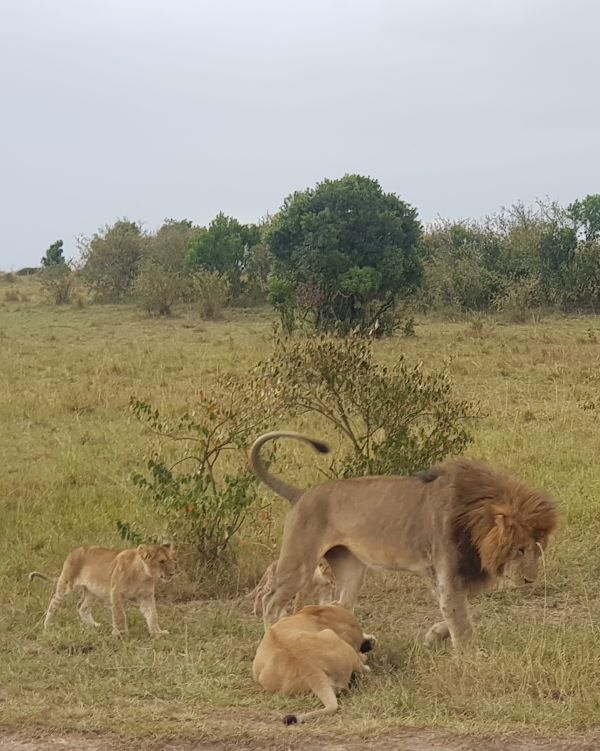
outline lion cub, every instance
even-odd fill
[[[95,627],[99,626],[92,615],[91,606],[96,599],[110,600],[112,612],[113,635],[121,635],[128,632],[124,601],[132,601],[137,603],[146,620],[149,632],[153,636],[169,633],[159,627],[155,601],[155,585],[157,580],[170,581],[178,572],[178,567],[171,544],[143,544],[135,548],[118,551],[96,546],[79,547],[68,554],[58,579],[33,571],[29,574],[29,581],[38,578],[57,583],[45,616],[44,629],[48,627],[65,596],[75,589],[81,591],[82,596],[77,608],[82,621]]]
[[[285,715],[283,722],[287,725],[298,723],[320,716],[332,714],[337,711],[338,705],[336,693],[348,686],[353,672],[366,672],[370,670],[366,664],[366,652],[372,650],[376,639],[363,633],[354,615],[340,605],[306,606],[296,614],[281,619],[268,629],[259,645],[253,663],[253,676],[266,690],[291,695],[313,692],[323,703],[326,708],[302,714]]]
[[[335,581],[332,570],[327,561],[323,558],[319,562],[315,569],[311,579],[297,594],[288,607],[289,614],[295,613],[303,607],[306,601],[321,605],[329,604],[335,600]],[[268,566],[256,587],[247,595],[254,598],[253,615],[258,616],[262,611],[262,600],[265,594],[272,590],[275,579],[275,573],[277,565],[277,559]]]

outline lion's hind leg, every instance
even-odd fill
[[[71,590],[71,586],[67,579],[61,575],[57,581],[55,589],[48,606],[44,620],[44,630],[47,629],[61,605],[64,599],[69,593]]]
[[[94,619],[91,609],[92,604],[95,602],[96,598],[91,594],[87,588],[82,587],[83,593],[78,605],[78,612],[80,617],[83,622],[94,627],[99,627],[101,624]]]

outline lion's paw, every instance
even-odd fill
[[[449,628],[444,620],[433,625],[426,634],[425,639],[425,643],[427,647],[433,648],[441,646],[450,636]]]

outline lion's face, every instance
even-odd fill
[[[479,548],[483,566],[492,579],[497,579],[506,586],[521,586],[532,583],[536,580],[538,573],[538,565],[542,549],[546,546],[548,539],[547,529],[525,523],[512,510],[495,508],[489,530],[482,539]]]
[[[157,545],[151,544],[146,544],[138,546],[138,550],[148,572],[153,578],[168,582],[179,573],[179,567],[173,549],[170,544]]]
[[[540,551],[540,546],[534,542],[530,542],[518,546],[511,551],[510,557],[502,567],[499,573],[499,577],[504,585],[510,587],[517,587],[532,583],[537,579]]]

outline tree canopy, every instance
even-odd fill
[[[226,276],[230,282],[232,295],[235,299],[239,296],[241,289],[241,281],[250,248],[259,242],[259,229],[254,225],[245,225],[221,212],[216,216],[205,230],[198,232],[190,242],[189,249],[188,262],[192,268],[204,268],[210,271],[216,271]]]
[[[398,297],[408,294],[421,283],[421,266],[418,249],[421,228],[415,210],[392,193],[384,193],[376,180],[358,175],[347,175],[337,180],[324,180],[314,188],[292,194],[286,199],[280,212],[274,219],[267,237],[276,265],[277,276],[291,284],[300,303],[314,314],[316,326],[321,329],[367,327],[392,306]]]

